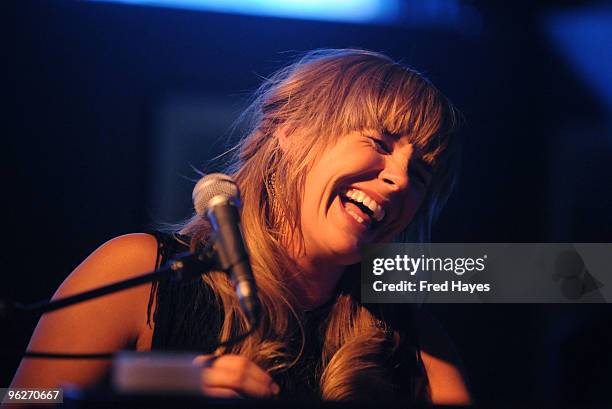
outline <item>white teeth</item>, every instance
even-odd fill
[[[380,204],[379,204],[365,193],[359,190],[355,189],[349,189],[345,194],[345,196],[353,200],[361,203],[370,209],[373,213],[373,217],[376,221],[380,222],[385,216],[385,212]],[[364,220],[356,214],[352,213],[353,217],[355,217],[360,223]]]
[[[364,224],[364,222],[363,218],[362,218],[351,210],[349,209],[347,209],[347,211],[353,218],[359,222],[359,223]]]

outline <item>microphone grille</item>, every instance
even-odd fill
[[[209,203],[215,196],[222,196],[232,201],[238,206],[240,206],[240,196],[238,188],[234,180],[228,175],[220,173],[212,173],[205,176],[199,180],[194,188],[192,195],[195,210],[197,214],[201,215],[205,214],[208,209]]]

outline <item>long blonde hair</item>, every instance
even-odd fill
[[[305,178],[317,155],[340,136],[355,130],[372,129],[409,136],[433,170],[433,177],[424,203],[410,226],[423,239],[427,239],[429,227],[450,193],[456,161],[456,141],[449,136],[456,121],[455,110],[449,101],[423,76],[379,53],[353,49],[312,51],[265,80],[242,118],[248,124],[248,131],[235,147],[232,163],[226,172],[235,177],[243,199],[242,224],[262,305],[262,322],[258,331],[241,343],[217,352],[243,354],[274,375],[290,368],[300,358],[288,346],[290,334],[304,336],[298,304],[288,287],[287,280],[294,271],[294,264],[286,249],[288,240],[298,243],[302,241],[299,223],[300,205]],[[321,398],[334,400],[361,399],[366,387],[392,388],[387,363],[412,334],[398,323],[391,324],[382,308],[371,311],[360,303],[354,275],[345,275],[340,284],[339,293],[328,317],[319,373]],[[225,313],[220,339],[225,340],[248,329],[246,321],[226,274],[214,273],[203,278],[217,295]],[[210,227],[201,218],[193,218],[180,232],[192,237],[192,246],[209,239]],[[290,135],[298,129],[301,140],[282,152],[275,133],[281,130]],[[275,180],[282,181],[282,188],[273,185]]]

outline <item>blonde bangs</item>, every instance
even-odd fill
[[[437,166],[450,144],[449,139],[456,125],[456,112],[451,103],[427,80],[416,72],[408,70],[400,65],[390,61],[382,65],[378,60],[376,65],[350,65],[338,67],[333,81],[322,81],[317,84],[317,91],[312,93],[306,112],[300,114],[301,118],[308,118],[303,123],[321,137],[339,137],[354,131],[374,130],[382,134],[388,134],[401,136],[408,135],[410,141],[420,152],[422,160],[433,168]]]
[[[296,63],[278,72],[275,76],[271,77],[260,91],[264,97],[262,106],[263,120],[259,129],[265,133],[270,133],[281,124],[288,125],[290,130],[301,129],[311,136],[310,144],[332,144],[340,137],[354,131],[370,130],[397,135],[408,135],[412,144],[419,150],[423,161],[434,169],[446,159],[445,152],[452,144],[449,138],[456,125],[456,111],[448,99],[430,82],[416,71],[402,65],[381,54],[360,50],[317,50],[308,54]]]

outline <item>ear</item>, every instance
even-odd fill
[[[274,135],[277,139],[280,148],[285,154],[288,150],[291,142],[290,139],[291,130],[288,124],[284,124],[279,126],[274,133]]]

